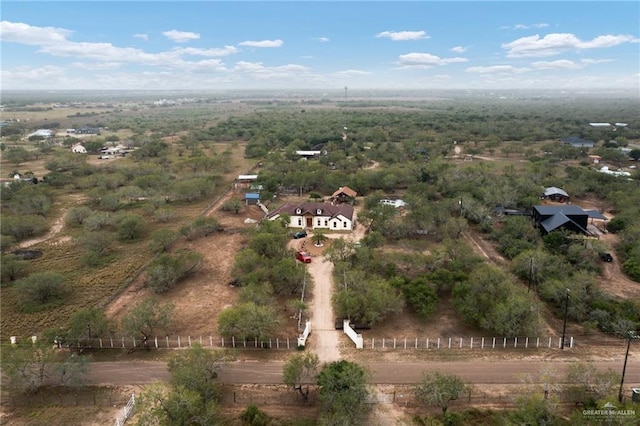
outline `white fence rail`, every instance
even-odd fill
[[[129,400],[123,409],[122,413],[118,415],[115,422],[115,426],[123,426],[131,415],[135,407],[135,394],[132,394]]]
[[[362,335],[358,333],[352,328],[351,327],[349,323],[349,320],[345,319],[344,321],[343,319],[343,330],[346,335],[355,343],[357,349],[363,349],[364,345],[364,343]]]
[[[442,349],[496,349],[519,348],[562,348],[562,338],[545,337],[516,337],[512,338],[500,337],[477,337],[419,338],[378,338],[364,339],[364,349],[433,349],[437,350]],[[567,337],[565,341],[565,348],[574,348],[575,341],[573,337]]]
[[[302,334],[298,337],[297,344],[298,346],[302,346],[303,348],[306,344],[306,341],[308,337],[311,332],[311,321],[307,319],[306,323],[305,328]]]
[[[192,347],[196,343],[203,347],[232,348],[243,349],[241,348],[254,349],[284,349],[282,350],[296,349],[297,338],[277,338],[265,340],[251,339],[241,339],[233,337],[228,337],[200,336],[196,337],[188,336],[165,336],[150,338],[146,343],[147,346],[153,348],[187,348]],[[132,337],[108,337],[106,338],[92,339],[91,341],[85,340],[77,342],[67,342],[71,348],[76,347],[89,347],[105,349],[130,348],[141,347],[144,342],[140,338]]]

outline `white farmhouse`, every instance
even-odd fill
[[[349,231],[353,230],[354,224],[353,216],[355,212],[353,206],[349,204],[344,204],[333,205],[329,203],[311,202],[306,202],[297,204],[286,203],[267,215],[268,220],[277,220],[281,215],[285,214],[290,216],[289,227],[296,228],[324,229],[334,231]]]

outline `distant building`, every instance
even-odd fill
[[[573,147],[580,148],[593,148],[594,146],[594,142],[590,140],[587,140],[582,138],[571,136],[573,137],[567,137],[560,140],[564,144],[572,145]]]
[[[547,187],[544,191],[541,197],[543,199],[552,200],[550,201],[560,202],[564,203],[568,201],[569,197],[568,193],[563,190],[563,189],[555,187]]]
[[[334,192],[330,198],[332,202],[337,203],[346,203],[344,202],[353,203],[354,198],[355,199],[357,195],[356,191],[344,185]]]
[[[75,143],[72,147],[72,152],[75,153],[87,153],[87,151],[85,147],[80,143],[76,144]]]
[[[49,129],[39,129],[34,132],[28,135],[29,139],[31,137],[33,137],[52,138],[54,135],[54,131]]]
[[[260,201],[260,194],[258,193],[246,193],[244,199],[245,197],[245,204],[250,205],[257,205]]]
[[[87,126],[76,129],[76,134],[83,134],[87,135],[92,134],[99,135],[100,133],[100,129],[95,127],[88,127]]]

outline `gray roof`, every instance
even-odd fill
[[[571,221],[564,213],[559,212],[539,223],[545,230],[548,233],[558,228],[566,223]]]
[[[544,215],[553,215],[561,212],[567,215],[579,215],[588,214],[582,208],[576,205],[563,205],[559,206],[543,205],[538,205],[533,207],[539,214]]]
[[[573,136],[570,137],[568,137],[561,139],[561,143],[562,142],[566,144],[570,144],[575,147],[591,147],[595,146],[593,141]]]
[[[599,212],[595,210],[583,210],[588,214],[589,218],[605,220],[608,220],[608,218]]]
[[[547,187],[549,188],[545,188],[544,193],[545,196],[549,196],[557,194],[567,197],[569,197],[569,195],[563,190],[559,188],[555,187]]]

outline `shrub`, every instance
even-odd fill
[[[223,230],[216,219],[212,217],[199,217],[193,221],[190,225],[184,226],[180,228],[180,234],[184,235],[187,239],[191,241],[201,237],[207,236],[215,232]]]
[[[19,307],[26,312],[38,311],[48,309],[62,304],[68,293],[64,276],[54,272],[49,271],[30,275],[30,276],[17,282],[14,287],[14,291],[17,297]]]

